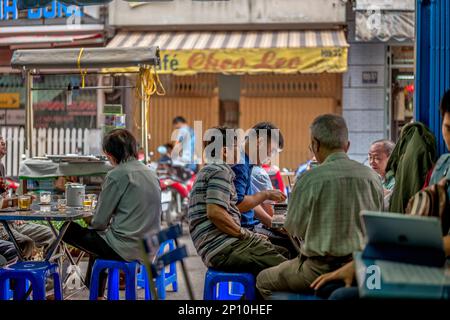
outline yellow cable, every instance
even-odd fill
[[[85,79],[87,72],[87,71],[85,68],[84,71],[81,67],[81,61],[82,55],[84,51],[84,48],[80,48],[80,49],[77,61],[77,66],[80,72],[81,76],[82,84],[81,82],[81,87],[84,88],[85,86]]]

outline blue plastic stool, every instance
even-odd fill
[[[219,271],[209,268],[205,276],[204,295],[204,300],[235,300],[245,294],[245,298],[249,300],[256,300],[255,287],[255,277],[249,273],[230,273]],[[241,284],[243,287],[235,285],[234,290],[230,296],[228,285],[229,282]],[[226,283],[225,287],[227,290],[222,289],[224,285],[219,283]]]
[[[173,291],[176,292],[178,291],[177,273],[176,267],[176,263],[174,262],[169,265],[169,271],[161,273],[156,279],[156,288],[159,299],[164,300],[166,297],[166,287],[172,284]],[[145,300],[151,300],[151,296],[149,284],[146,271],[144,266],[141,266],[140,271],[138,275],[138,286],[145,289]],[[169,247],[169,252],[175,249],[175,240],[169,240],[162,243],[159,248],[157,255],[159,257],[163,255],[167,247]]]
[[[10,287],[10,281],[11,280],[7,279],[6,280],[5,286],[3,290],[5,290],[4,292],[5,300],[9,300],[13,299],[13,296],[14,292]],[[26,281],[26,285],[25,288],[26,292],[28,291],[29,287],[29,281]],[[28,297],[28,301],[29,300],[32,298]]]
[[[240,300],[245,291],[245,290],[244,286],[240,283],[236,282],[219,282],[218,286],[216,294],[221,297],[221,300]]]
[[[18,300],[23,299],[28,289],[28,285],[31,285],[32,289],[32,294],[33,300],[46,300],[46,279],[52,276],[54,284],[54,292],[55,300],[62,300],[62,290],[60,278],[58,271],[58,265],[44,261],[27,261],[16,263],[0,270],[0,300],[7,300],[11,299],[10,280],[14,279],[15,283],[15,289],[12,296],[13,300]]]
[[[125,296],[125,300],[136,300],[136,271],[139,265],[139,262],[131,262],[108,260],[96,259],[93,267],[90,285],[90,300],[97,300],[99,287],[99,277],[101,272],[108,269],[108,287],[107,294],[108,300],[119,300],[119,271],[122,270],[125,274],[125,283],[126,281]]]

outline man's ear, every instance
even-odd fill
[[[350,141],[348,141],[347,146],[347,147],[343,150],[347,153],[350,148]]]

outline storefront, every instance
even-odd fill
[[[25,126],[25,100],[24,81],[22,75],[12,70],[9,65],[14,50],[59,47],[80,47],[103,46],[105,39],[105,29],[100,6],[82,8],[74,6],[66,6],[54,0],[47,8],[34,9],[18,11],[16,0],[0,0],[0,126]],[[45,74],[34,80],[36,90],[34,94],[35,122],[37,128],[97,128],[97,94],[95,90],[89,90],[79,91],[66,89],[80,86],[80,75],[68,76],[53,74]],[[97,85],[97,76],[86,78],[86,85]]]
[[[203,130],[215,125],[223,124],[247,129],[257,122],[270,120],[279,126],[285,136],[286,146],[281,159],[281,166],[293,168],[310,157],[308,149],[309,141],[308,126],[317,115],[325,113],[342,113],[342,73],[347,70],[347,43],[344,32],[338,28],[333,30],[284,31],[182,32],[133,32],[121,31],[113,38],[107,47],[130,47],[146,45],[158,45],[161,49],[161,77],[166,89],[166,95],[152,98],[150,115],[150,149],[155,150],[159,145],[170,141],[172,129],[172,119],[179,115],[184,116],[191,125],[196,121],[202,121]],[[129,128],[139,130],[134,124],[140,121],[129,120]],[[131,119],[139,116],[132,114],[134,108],[129,108]],[[128,104],[133,104],[134,97],[132,93]]]
[[[382,1],[357,0],[355,6],[355,41],[367,43],[383,43],[385,48],[385,77],[386,113],[385,122],[387,130],[387,137],[395,141],[398,139],[402,127],[413,120],[414,108],[414,67],[415,57],[414,48],[415,26],[415,5],[414,0],[402,0],[389,3]]]

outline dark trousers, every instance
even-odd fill
[[[84,228],[75,223],[71,223],[66,232],[63,238],[64,242],[81,250],[84,251],[90,255],[86,276],[86,284],[90,287],[90,283],[93,265],[96,259],[116,260],[123,261],[124,259],[119,256],[95,230]],[[104,292],[106,285],[107,275],[105,271],[100,274],[100,282],[98,296],[103,297]]]
[[[268,228],[262,224],[257,224],[250,229],[254,232],[259,233],[267,236],[269,241],[276,246],[284,248],[288,250],[289,254],[288,258],[291,259],[295,258],[299,253],[293,244],[288,235],[284,234],[273,229]]]

